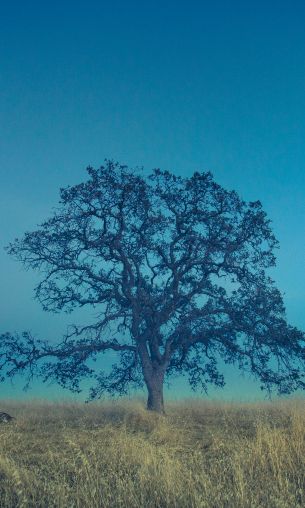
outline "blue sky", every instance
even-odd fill
[[[305,3],[300,1],[284,2],[191,1],[186,2],[90,1],[84,2],[2,2],[0,8],[0,204],[1,229],[0,262],[1,292],[0,296],[1,332],[29,329],[38,336],[56,340],[75,317],[46,314],[33,299],[33,289],[39,278],[38,273],[26,272],[3,251],[3,246],[50,215],[51,208],[58,203],[58,188],[78,183],[86,177],[84,169],[87,165],[99,166],[106,157],[133,166],[143,166],[148,172],[157,166],[187,177],[197,170],[210,170],[218,183],[229,189],[234,189],[247,201],[260,199],[273,224],[273,229],[280,243],[277,267],[271,273],[284,293],[288,319],[293,324],[305,330],[305,255]],[[211,397],[234,398],[256,398],[261,396],[258,385],[226,368],[227,388],[220,392],[211,390]],[[55,386],[48,389],[36,382],[27,396],[61,397],[70,395]],[[8,382],[0,387],[2,396],[25,397],[18,380],[12,388]],[[177,380],[170,393],[173,397],[188,393],[185,383]],[[78,313],[74,320],[87,318]]]

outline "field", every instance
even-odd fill
[[[16,417],[15,421],[0,426],[0,508],[15,507],[101,508],[106,507],[216,508],[229,507],[236,508],[259,507],[276,508],[305,507],[305,399],[281,402],[252,404],[215,403],[196,400],[167,403],[167,417],[149,413],[144,408],[144,401],[138,400],[86,404],[76,403],[20,402],[4,400],[0,401],[0,409]]]

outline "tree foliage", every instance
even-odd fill
[[[96,320],[83,326],[72,325],[57,346],[34,338],[28,331],[18,336],[7,333],[1,336],[1,364],[3,379],[24,370],[32,377],[37,374],[45,380],[54,379],[63,386],[78,391],[81,378],[89,377],[95,378],[90,397],[100,397],[104,392],[124,394],[129,388],[146,384],[150,398],[148,404],[149,408],[159,410],[163,403],[162,394],[163,380],[175,374],[187,374],[191,387],[206,390],[209,384],[224,386],[224,378],[219,369],[219,359],[236,364],[240,369],[252,373],[268,391],[276,387],[279,393],[289,393],[298,388],[304,388],[304,333],[287,324],[282,296],[266,270],[275,265],[274,251],[278,245],[270,227],[270,223],[259,201],[246,203],[233,191],[227,191],[217,184],[210,173],[195,173],[187,179],[157,169],[148,177],[112,161],[107,161],[100,169],[87,168],[89,179],[81,184],[60,190],[60,205],[50,219],[40,225],[38,229],[11,243],[6,250],[27,267],[40,271],[41,281],[35,289],[35,296],[47,312],[72,311],[78,307],[93,307]],[[88,366],[88,361],[109,350],[116,351],[120,357],[109,375]]]

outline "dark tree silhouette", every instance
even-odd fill
[[[276,387],[279,393],[289,393],[298,388],[305,388],[304,377],[305,354],[304,333],[287,324],[282,296],[264,270],[275,265],[274,251],[277,242],[270,228],[270,223],[259,201],[246,203],[233,191],[226,191],[214,181],[210,173],[195,173],[189,178],[182,178],[156,169],[149,177],[107,160],[99,170],[88,167],[89,181],[61,190],[60,206],[50,219],[40,225],[39,229],[10,244],[6,250],[27,267],[41,271],[42,279],[35,289],[36,297],[47,311],[71,311],[77,307],[91,306],[96,310],[96,320],[81,327],[73,324],[57,345],[35,339],[28,331],[18,335],[8,333],[1,335],[0,366],[3,378],[27,371],[27,383],[36,375],[45,380],[55,380],[63,386],[79,392],[80,379],[88,377],[95,378],[89,399],[100,397],[104,392],[123,394],[131,387],[146,385],[148,392],[147,409],[164,412],[163,383],[170,375],[184,373],[188,375],[191,387],[206,390],[209,382],[222,387],[225,381],[218,369],[218,359],[237,364],[240,369],[251,373],[262,382],[262,388],[269,390]],[[110,350],[118,352],[119,359],[110,373],[96,372],[89,361]]]

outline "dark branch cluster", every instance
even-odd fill
[[[265,271],[275,265],[274,249],[278,246],[260,201],[246,203],[233,191],[227,191],[217,184],[210,173],[196,173],[190,178],[182,178],[165,171],[155,170],[149,178],[111,161],[107,161],[100,169],[88,168],[89,180],[81,184],[61,190],[60,205],[52,217],[40,225],[39,229],[10,244],[7,251],[28,268],[38,269],[43,277],[34,292],[45,310],[71,312],[74,308],[88,306],[94,308],[98,316],[95,322],[82,327],[73,327],[56,347],[35,339],[25,332],[20,338],[5,334],[1,336],[1,368],[10,376],[28,368],[30,375],[40,375],[45,379],[53,379],[77,391],[81,377],[96,377],[96,386],[92,388],[91,397],[100,396],[104,391],[125,393],[129,385],[140,386],[158,372],[159,376],[187,372],[191,386],[205,389],[210,382],[222,387],[224,380],[217,366],[220,357],[256,375],[268,389],[275,385],[282,394],[304,386],[304,334],[287,324],[282,297]],[[87,362],[98,354],[111,350],[119,352],[120,360],[108,375],[89,368]]]

